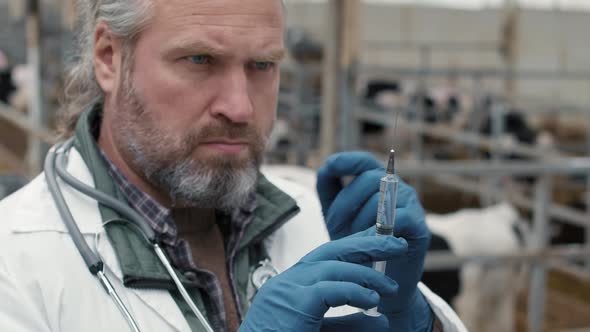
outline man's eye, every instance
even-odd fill
[[[195,64],[201,65],[210,63],[211,59],[210,60],[210,56],[204,55],[197,55],[193,56],[190,56],[186,59]]]
[[[254,62],[253,67],[257,70],[265,71],[271,69],[273,65],[273,63],[272,62],[264,61],[262,62]]]

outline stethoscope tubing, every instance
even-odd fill
[[[158,244],[155,244],[154,247],[155,252],[166,269],[176,285],[179,292],[190,308],[205,328],[207,332],[214,332],[212,328],[209,324],[206,319],[191,298],[186,289],[182,284],[165,255],[163,251]]]
[[[67,172],[66,167],[67,162],[65,153],[72,147],[73,143],[72,138],[64,143],[63,153],[58,151],[56,159],[57,166],[55,169],[60,178],[70,186],[83,194],[88,196],[96,200],[101,204],[110,208],[120,213],[139,228],[143,236],[152,244],[157,242],[155,233],[152,228],[148,225],[138,213],[124,204],[110,196],[92,187],[85,184]]]
[[[45,160],[44,168],[45,176],[48,186],[50,192],[62,219],[76,247],[92,274],[96,275],[104,289],[112,299],[123,316],[133,332],[141,332],[136,322],[124,304],[104,272],[104,265],[102,261],[89,247],[73,218],[57,182],[56,161],[57,153],[56,151],[62,149],[64,145],[56,145],[50,149]]]
[[[135,320],[131,314],[126,307],[122,300],[119,296],[114,287],[106,276],[106,274],[102,271],[97,272],[97,276],[103,286],[114,302],[117,307],[124,317],[133,332],[141,332],[141,331]]]
[[[160,261],[164,266],[172,279],[181,295],[207,332],[214,332],[209,323],[197,307],[173,269],[171,264],[158,244],[154,231],[137,212],[110,196],[85,184],[66,171],[66,155],[73,145],[73,138],[56,145],[49,150],[44,165],[45,177],[51,194],[62,219],[76,247],[92,274],[96,275],[123,315],[131,328],[135,332],[140,332],[138,325],[108,279],[104,271],[104,263],[90,248],[84,239],[65,201],[57,180],[58,175],[66,183],[79,192],[96,200],[101,204],[114,210],[121,214],[141,230],[140,232],[151,245]]]
[[[50,149],[46,157],[44,167],[45,176],[51,196],[54,200],[58,211],[76,247],[90,270],[91,273],[95,275],[103,269],[103,264],[99,257],[93,252],[84,239],[66,203],[57,181],[57,174],[55,169],[57,153],[56,151],[62,147],[61,145],[56,145]]]

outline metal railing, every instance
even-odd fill
[[[564,222],[585,228],[586,234],[590,234],[590,158],[568,157],[556,151],[538,148],[530,145],[519,143],[504,146],[496,133],[495,137],[488,137],[472,132],[459,131],[444,125],[432,125],[419,122],[406,122],[402,121],[396,125],[420,137],[428,136],[491,151],[496,154],[515,153],[534,159],[528,162],[515,162],[492,160],[488,162],[478,161],[449,161],[421,160],[420,154],[417,161],[399,161],[398,171],[401,176],[431,177],[438,183],[468,192],[508,201],[533,212],[533,227],[526,251],[504,255],[460,257],[438,253],[428,256],[426,269],[436,269],[456,267],[468,262],[501,264],[515,262],[526,262],[531,265],[530,276],[530,287],[528,303],[528,324],[530,331],[541,331],[543,327],[548,267],[550,262],[554,266],[556,261],[575,258],[585,263],[586,268],[590,271],[590,240],[581,246],[549,247],[549,223],[552,217],[559,218]],[[586,202],[587,210],[584,212],[552,203],[553,177],[559,175],[571,175],[584,176],[588,179],[586,185],[587,197]],[[495,188],[482,186],[480,182],[466,179],[465,176],[477,176],[481,178],[497,178],[501,176],[523,176],[532,176],[536,178],[533,190],[533,195],[530,199],[521,194],[504,192]],[[387,126],[393,126],[395,119],[390,115],[360,106],[355,115],[358,120],[369,121]]]

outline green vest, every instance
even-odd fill
[[[298,213],[299,209],[294,200],[271,183],[260,174],[256,189],[257,206],[254,212],[254,218],[247,228],[239,244],[234,263],[234,284],[239,296],[239,305],[245,315],[251,302],[246,293],[250,284],[250,274],[259,262],[262,243],[266,238],[291,218]],[[177,291],[174,283],[150,246],[138,232],[137,229],[124,222],[112,222],[105,226],[106,232],[117,256],[123,275],[123,282],[126,287],[169,290],[185,317],[192,331],[204,331],[204,328]],[[94,139],[92,133],[95,125],[100,122],[101,111],[99,107],[82,112],[76,127],[75,145],[92,174],[96,189],[112,196],[126,203],[125,199],[109,175],[107,168]],[[177,274],[201,312],[207,317],[207,312],[199,288],[177,271]],[[120,218],[118,212],[98,204],[103,222]]]

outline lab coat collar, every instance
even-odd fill
[[[60,216],[45,180],[45,173],[41,173],[38,177],[31,181],[31,183],[24,188],[20,194],[32,197],[37,197],[41,208],[32,211],[29,207],[24,207],[17,206],[15,209],[22,211],[23,217],[19,220],[15,220],[11,225],[11,229],[16,233],[25,233],[51,231],[63,233],[68,233],[67,229]],[[82,234],[87,235],[92,235],[97,233],[102,227],[101,217],[98,213],[98,203],[94,200],[86,196],[81,194],[58,178],[57,181],[66,202]],[[93,187],[94,185],[91,175],[80,155],[75,149],[71,149],[69,155],[69,161],[67,167],[67,171],[79,180],[85,184]]]
[[[123,278],[119,262],[112,246],[108,239],[103,227],[98,205],[96,201],[78,192],[58,179],[59,184],[72,215],[82,233],[92,249],[96,251],[105,264],[106,272],[120,292],[123,287]],[[52,198],[45,183],[43,172],[25,188],[23,194],[38,198],[44,208],[34,211],[20,207],[16,207],[24,212],[24,217],[12,223],[11,228],[13,232],[24,235],[41,232],[50,232],[67,233],[67,230],[56,209]],[[151,308],[155,314],[159,316],[178,331],[188,331],[188,326],[176,303],[167,290],[151,289],[141,289],[127,288],[131,293]],[[88,168],[77,150],[72,148],[69,154],[69,161],[67,167],[68,172],[85,184],[94,187],[94,182]]]

